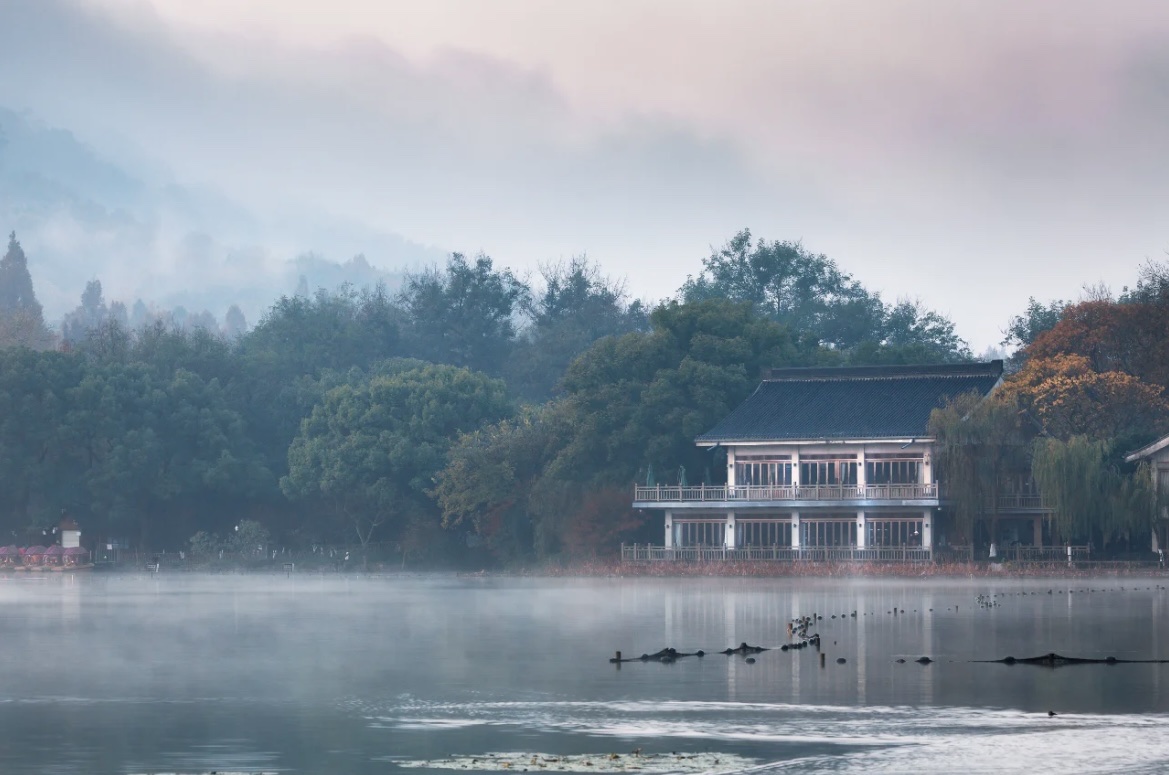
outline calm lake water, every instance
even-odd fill
[[[677,770],[777,772],[1163,772],[1169,769],[1169,664],[1086,665],[1057,668],[969,662],[1056,652],[1074,656],[1169,660],[1169,592],[1166,579],[984,581],[763,579],[607,580],[206,576],[97,576],[0,580],[0,773],[202,773],[214,770],[313,773],[428,772],[454,755],[481,758],[467,769],[504,768],[490,753],[516,754],[510,772],[528,768],[532,753],[545,756],[529,769],[596,771],[636,765],[635,748],[647,757],[676,752]],[[780,646],[791,617],[819,613],[825,668],[814,649],[758,653],[755,663],[710,652],[741,643]],[[615,649],[634,656],[666,646],[709,653],[671,663],[608,664]],[[644,770],[671,771],[663,758],[646,759]],[[997,605],[983,608],[976,599],[993,593]],[[927,667],[911,661],[925,654],[937,661]]]

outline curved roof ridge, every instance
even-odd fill
[[[966,362],[960,363],[826,367],[783,367],[770,369],[764,377],[764,381],[797,380],[887,379],[920,377],[1001,376],[1004,370],[1004,363],[1001,359],[987,362]]]
[[[828,439],[866,439],[926,436],[930,413],[961,393],[974,392],[984,397],[993,391],[1003,375],[1002,360],[987,363],[951,364],[936,366],[854,367],[773,370],[778,376],[763,380],[753,393],[709,431],[696,439],[697,443],[773,440]]]

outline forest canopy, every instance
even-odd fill
[[[17,542],[69,512],[88,533],[155,549],[180,549],[246,525],[289,545],[350,544],[389,556],[437,561],[514,562],[612,552],[621,541],[658,536],[629,505],[628,486],[651,475],[713,483],[726,467],[692,443],[753,390],[765,369],[782,366],[955,362],[972,357],[948,318],[913,299],[884,300],[827,258],[797,243],[757,240],[745,230],[707,257],[674,297],[658,302],[639,301],[586,257],[543,267],[536,279],[518,275],[484,255],[452,254],[446,262],[408,275],[400,291],[346,287],[281,297],[250,330],[237,307],[222,319],[152,317],[104,297],[100,280],[89,281],[56,333],[44,324],[24,251],[13,234],[0,267],[0,466],[9,487],[0,496],[0,527]],[[1035,302],[1010,325],[1020,367],[1001,395],[1014,409],[1011,439],[1030,434],[1069,445],[1081,436],[1112,449],[1163,428],[1168,377],[1165,276],[1152,266],[1122,299],[1074,304]],[[953,463],[991,469],[953,449]]]

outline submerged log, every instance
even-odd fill
[[[720,653],[725,655],[744,654],[749,654],[760,653],[769,649],[759,646],[751,646],[744,642],[737,648],[729,648]]]
[[[1118,659],[1112,655],[1105,658],[1082,658],[1065,656],[1052,652],[1044,655],[1027,658],[1017,658],[1009,656],[996,660],[975,660],[975,662],[986,663],[994,663],[1012,665],[1019,664],[1043,666],[1052,668],[1072,665],[1091,664],[1158,664],[1169,663],[1169,660],[1140,660]]]
[[[638,657],[621,659],[621,652],[616,652],[616,657],[608,659],[610,663],[645,662],[654,661],[668,663],[684,657],[705,657],[705,653],[702,649],[695,652],[689,653],[680,652],[672,647],[668,647],[652,654],[642,654]]]

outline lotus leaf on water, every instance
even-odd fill
[[[510,752],[506,753],[488,753],[476,756],[468,755],[426,760],[402,760],[395,762],[399,767],[410,769],[448,769],[478,771],[619,772],[659,773],[723,773],[736,772],[757,764],[754,760],[731,754],[706,752],[696,753],[672,752],[668,753],[588,754],[558,755],[539,753]]]

